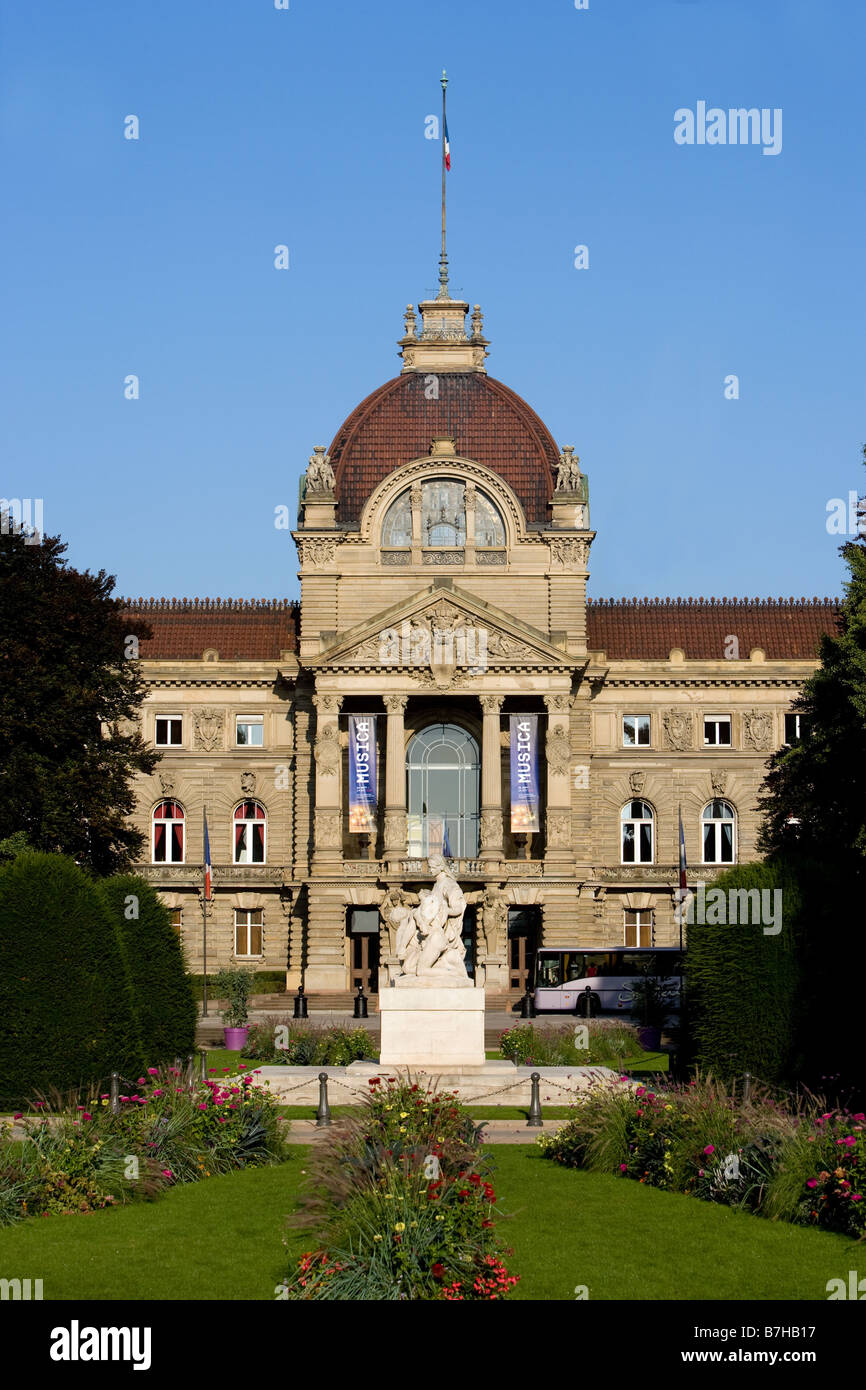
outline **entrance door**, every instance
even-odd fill
[[[518,990],[523,994],[532,982],[541,923],[541,911],[538,906],[509,908],[508,921],[508,949],[509,989]]]
[[[366,994],[378,992],[379,942],[379,916],[377,908],[350,908],[347,927],[349,939],[349,987],[354,993],[361,984]]]

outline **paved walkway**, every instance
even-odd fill
[[[546,1120],[541,1127],[529,1127],[525,1120],[484,1120],[484,1130],[483,1141],[492,1144],[534,1144],[541,1132],[554,1133],[564,1122],[560,1120]],[[287,1139],[290,1144],[305,1145],[326,1138],[330,1131],[327,1127],[317,1128],[314,1120],[296,1120],[291,1121]]]

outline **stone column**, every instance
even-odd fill
[[[385,695],[383,698],[387,713],[384,846],[386,859],[391,862],[404,858],[407,852],[407,824],[404,713],[408,697],[404,695]]]
[[[315,770],[314,835],[313,870],[329,869],[332,873],[342,860],[342,807],[341,790],[342,754],[339,732],[339,713],[342,696],[330,693],[318,693],[312,698],[316,709],[316,737],[314,747]]]
[[[573,864],[574,856],[571,819],[571,774],[570,714],[571,696],[566,693],[545,696],[544,700],[548,713],[546,741],[547,771],[546,862],[566,867]]]
[[[501,860],[503,855],[502,785],[501,764],[500,715],[504,696],[483,694],[480,698],[483,714],[481,798],[481,860]]]

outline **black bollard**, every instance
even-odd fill
[[[113,1115],[118,1115],[120,1111],[119,1089],[120,1083],[120,1074],[115,1071],[111,1073],[110,1082],[110,1110]]]
[[[194,1054],[188,1054],[185,1069],[185,1082],[188,1090],[191,1092],[195,1089],[195,1079]]]
[[[368,1017],[368,1002],[363,990],[363,985],[359,984],[358,989],[353,1006],[353,1018],[359,1019]]]
[[[207,1056],[206,1051],[202,1050],[200,1052],[200,1075],[203,1082],[207,1080],[208,1075]]]
[[[533,1072],[530,1079],[532,1087],[530,1108],[527,1123],[527,1127],[542,1127],[542,1114],[539,1091],[540,1075],[538,1072]]]
[[[585,1013],[584,1015],[589,1021],[592,1016],[592,987],[586,986],[584,991],[585,1007]]]
[[[521,1000],[520,1016],[525,1019],[534,1017],[533,997],[531,989],[528,985],[526,991]]]
[[[744,1073],[743,1090],[743,1103],[748,1103],[750,1098],[751,1082],[751,1076],[749,1072]]]
[[[304,993],[303,986],[300,985],[294,999],[293,1017],[296,1019],[304,1019],[308,1018],[308,1005],[306,997]]]
[[[329,1127],[332,1122],[327,1090],[328,1082],[328,1074],[322,1071],[319,1075],[319,1103],[316,1118],[316,1127]]]

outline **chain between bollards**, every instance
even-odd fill
[[[543,1123],[539,1089],[540,1081],[540,1074],[534,1071],[531,1075],[531,1101],[529,1115],[527,1122],[527,1127],[542,1127]]]
[[[316,1127],[329,1127],[332,1122],[331,1113],[328,1098],[328,1074],[322,1071],[318,1076],[319,1084],[319,1103],[316,1115]]]

